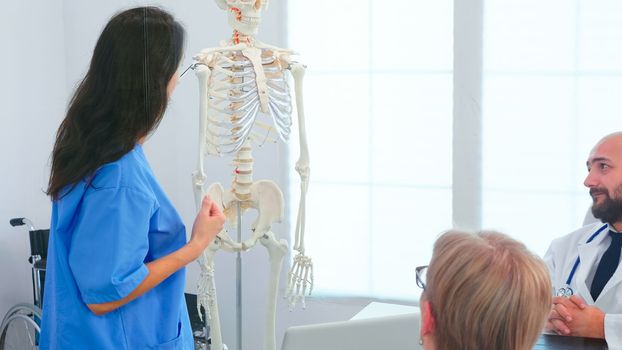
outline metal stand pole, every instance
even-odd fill
[[[236,260],[236,314],[237,348],[238,350],[242,350],[242,273],[241,252],[238,250]],[[238,242],[242,242],[241,231],[242,222],[241,215],[242,217],[240,201],[237,201],[237,238]]]

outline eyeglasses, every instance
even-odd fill
[[[191,69],[194,70],[196,67],[197,63],[193,63],[191,64],[181,73],[179,77],[183,77],[186,72]]]
[[[426,275],[428,267],[428,265],[423,265],[425,266],[420,266],[415,268],[416,274],[416,282],[417,286],[425,291],[426,287],[425,280],[426,282]]]

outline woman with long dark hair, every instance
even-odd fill
[[[52,166],[48,190],[53,206],[43,311],[41,349],[194,349],[192,335],[183,294],[185,281],[184,266],[197,258],[222,228],[224,217],[216,205],[206,198],[193,226],[190,241],[186,242],[186,232],[182,220],[156,179],[146,159],[141,144],[157,127],[163,116],[170,96],[177,82],[185,35],[183,28],[169,13],[154,7],[142,7],[128,10],[115,15],[106,26],[98,39],[88,71],[71,100],[67,114],[58,131],[52,155]]]

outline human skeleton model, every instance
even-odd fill
[[[200,149],[197,169],[193,174],[195,198],[198,209],[204,196],[209,195],[223,210],[229,227],[236,230],[241,221],[238,214],[238,205],[242,213],[251,207],[258,211],[257,219],[251,224],[252,235],[243,242],[234,241],[224,228],[200,258],[201,272],[198,288],[198,308],[204,307],[208,315],[212,342],[211,348],[217,350],[223,349],[214,279],[214,255],[220,249],[230,252],[246,251],[260,242],[268,250],[270,265],[270,274],[264,345],[265,350],[276,350],[275,331],[276,300],[282,261],[288,250],[287,242],[283,239],[277,240],[271,229],[272,223],[282,221],[284,205],[283,194],[276,184],[269,180],[252,181],[253,158],[252,149],[254,144],[262,144],[267,141],[277,142],[269,136],[276,132],[283,141],[287,141],[292,123],[291,114],[292,108],[286,71],[290,71],[294,79],[297,110],[299,122],[300,156],[295,167],[301,178],[301,194],[295,234],[294,249],[298,252],[288,275],[286,295],[291,310],[300,301],[304,308],[305,296],[311,293],[313,285],[313,266],[310,258],[305,255],[304,239],[305,219],[305,201],[309,178],[309,158],[305,132],[302,95],[302,81],[305,67],[289,58],[294,52],[261,43],[254,38],[264,10],[269,0],[216,0],[217,5],[228,12],[229,25],[234,29],[232,40],[221,43],[221,47],[204,49],[194,57],[195,63],[194,68],[199,80],[200,102]],[[204,159],[206,155],[233,155],[234,172],[231,188],[226,191],[220,183],[214,183],[205,189]]]

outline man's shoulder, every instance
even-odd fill
[[[607,225],[601,222],[597,222],[595,223],[591,223],[565,235],[557,238],[553,240],[552,245],[559,244],[566,244],[573,243],[586,242],[593,234],[601,229],[604,229]]]

